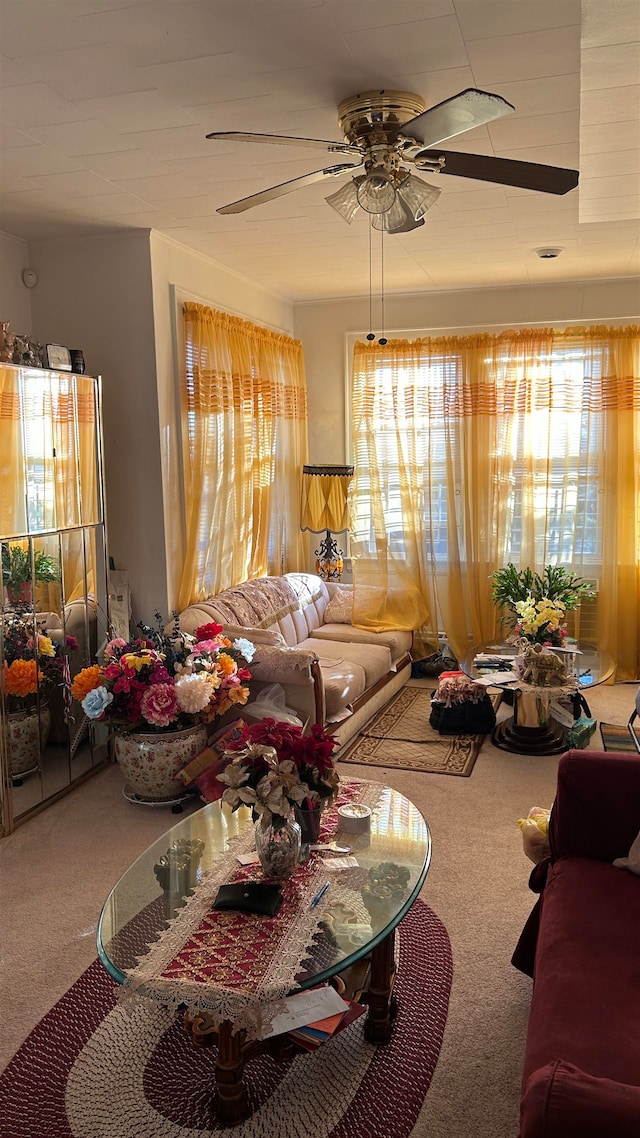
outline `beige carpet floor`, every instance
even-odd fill
[[[407,794],[421,809],[433,832],[433,860],[422,895],[445,923],[453,946],[454,975],[450,1009],[440,1060],[412,1138],[514,1138],[517,1133],[520,1078],[532,982],[511,967],[510,955],[535,898],[526,888],[531,865],[524,855],[517,820],[535,805],[550,806],[554,794],[557,757],[518,756],[495,748],[486,739],[470,779],[375,767],[375,775]],[[95,928],[101,905],[118,877],[138,854],[175,821],[169,810],[132,805],[122,797],[122,778],[118,766],[112,766],[0,842],[0,1068],[6,1064],[31,1029],[95,958]],[[595,688],[588,696],[596,718],[624,725],[632,710],[637,684]],[[348,765],[345,774],[371,776],[371,768]],[[591,748],[601,748],[598,732],[591,739]]]

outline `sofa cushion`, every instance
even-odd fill
[[[324,622],[338,624],[351,624],[353,611],[353,591],[349,588],[337,587],[333,593],[324,613]]]
[[[377,644],[343,642],[311,637],[299,644],[299,648],[315,651],[319,659],[321,667],[328,661],[332,663],[344,661],[357,665],[363,669],[365,676],[365,688],[371,687],[386,675],[392,668],[392,660],[388,646]]]
[[[343,643],[364,644],[384,647],[389,649],[393,663],[402,658],[410,650],[412,643],[412,633],[397,630],[377,632],[356,628],[350,624],[337,623],[323,624],[311,633],[312,640],[330,640]]]
[[[534,973],[534,983],[523,1077],[523,1089],[534,1072],[560,1057],[594,1076],[637,1085],[640,1080],[640,967],[637,947],[640,936],[640,878],[607,863],[571,856],[562,858],[550,867],[542,898],[540,926]]]
[[[554,1060],[532,1074],[522,1098],[520,1138],[616,1138],[636,1138],[640,1131],[640,1087],[605,1078],[597,1078],[562,1060]]]

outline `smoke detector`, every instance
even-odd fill
[[[534,250],[541,259],[552,259],[558,257],[563,250],[561,247],[547,247]]]

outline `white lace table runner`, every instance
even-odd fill
[[[240,866],[236,856],[254,849],[253,830],[234,840],[232,846],[200,883],[159,939],[127,974],[124,982],[125,998],[134,994],[175,1007],[186,1006],[190,1013],[206,1012],[216,1025],[227,1019],[251,1038],[263,1038],[275,1016],[284,1010],[284,998],[296,984],[295,978],[336,891],[332,887],[315,907],[310,904],[327,878],[327,870],[318,852],[297,868],[294,876],[283,883],[284,903],[275,918],[232,911],[216,911],[210,907],[222,883],[264,880],[259,865]],[[322,824],[320,841],[330,841],[339,833],[337,807],[346,802],[358,801],[374,810],[385,787],[381,784],[362,780],[341,781],[337,803],[327,811]]]

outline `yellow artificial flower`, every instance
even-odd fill
[[[131,667],[139,672],[145,665],[149,665],[155,662],[156,657],[149,652],[142,651],[139,653],[127,653],[120,658],[127,666]]]
[[[38,635],[38,650],[39,654],[49,657],[54,657],[56,652],[55,647],[51,639],[45,635]]]

